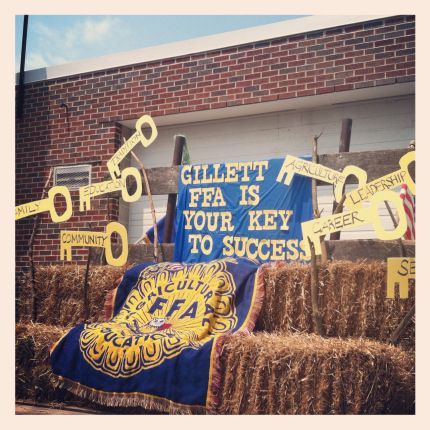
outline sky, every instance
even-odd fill
[[[173,15],[134,16],[118,15],[114,16],[102,15],[73,16],[35,15],[29,15],[25,70],[29,70],[54,65],[62,64],[79,60],[152,46],[239,29],[299,18],[304,15],[208,15],[204,16],[192,15]],[[22,39],[23,16],[15,16],[15,36],[16,44],[15,55],[16,71],[19,71]]]

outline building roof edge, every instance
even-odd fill
[[[302,18],[288,20],[280,22],[227,32],[165,44],[104,56],[96,57],[74,62],[26,71],[24,82],[28,83],[88,73],[136,64],[145,63],[153,61],[211,51],[261,41],[311,32],[331,28],[381,19],[389,17],[389,15],[315,15]],[[16,82],[19,82],[19,73],[16,73]]]

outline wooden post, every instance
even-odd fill
[[[314,218],[318,218],[320,217],[320,213],[318,208],[317,189],[317,183],[316,179],[312,179],[312,200],[313,212]],[[317,136],[314,136],[312,148],[312,162],[316,164],[318,163],[318,140],[321,135],[321,134]]]
[[[310,243],[311,255],[311,295],[312,311],[312,315],[314,326],[315,333],[323,337],[323,331],[322,318],[321,314],[319,310],[318,297],[318,266],[315,253],[314,247],[312,243]]]
[[[37,307],[35,279],[35,270],[33,257],[34,249],[34,242],[38,227],[40,219],[40,214],[36,214],[31,235],[29,242],[29,248],[28,255],[30,266],[31,285],[32,301],[32,321],[35,322],[37,318]],[[52,176],[53,170],[51,166],[48,177],[44,185],[41,196],[41,200],[45,198],[47,191]]]
[[[398,225],[398,223],[387,201],[384,201],[386,208],[389,214],[393,224],[394,228],[396,229]],[[397,241],[399,243],[400,257],[405,257],[406,255],[406,250],[403,243],[402,238],[398,238]]]
[[[352,123],[352,119],[348,118],[342,120],[342,124],[340,141],[339,146],[339,152],[349,152],[350,146],[351,135]],[[335,232],[330,234],[330,240],[340,240],[340,232]],[[333,203],[333,213],[337,209],[339,213],[343,211],[343,205],[338,209],[338,205],[335,200]],[[344,192],[346,190],[343,190],[343,194]]]
[[[342,120],[342,124],[340,141],[339,146],[339,152],[349,152],[350,148],[351,133],[352,127],[352,119],[348,118],[346,118]]]
[[[139,158],[135,154],[132,150],[131,154],[136,161],[139,165],[142,172],[145,188],[147,192],[150,203],[151,213],[153,222],[154,234],[154,262],[157,263],[159,262],[158,249],[158,229],[155,211],[155,209],[151,192],[149,182],[146,171],[143,164]]]
[[[172,235],[173,225],[176,207],[177,194],[168,194],[168,200],[165,221],[164,226],[163,243],[168,243],[172,242]],[[172,166],[181,165],[182,159],[183,149],[186,143],[186,137],[182,135],[175,135],[174,139],[175,139],[174,153],[173,157]]]
[[[401,337],[407,328],[410,322],[415,314],[415,303],[402,320],[396,329],[393,333],[389,340],[389,343],[396,345],[397,345]]]
[[[314,325],[314,329],[317,334],[321,336],[323,335],[322,317],[319,311],[318,296],[318,265],[313,244],[309,241],[311,252],[311,292],[312,314]],[[317,189],[317,183],[316,179],[312,179],[312,201],[314,218],[320,218],[320,213],[318,208]],[[317,149],[318,139],[322,134],[313,137],[312,160],[314,163],[318,163],[318,154]],[[322,245],[322,260],[327,260],[327,251],[325,245],[324,238],[321,239]]]
[[[83,294],[83,314],[84,312],[83,318],[85,324],[88,321],[89,317],[88,291],[88,279],[90,266],[91,256],[91,252],[92,248],[90,246],[88,249],[88,253],[85,273],[84,277]],[[89,231],[92,231],[92,223],[88,222]]]
[[[312,198],[313,214],[314,218],[320,218],[321,214],[318,207],[317,186],[317,180],[312,178]],[[319,136],[314,136],[313,142],[312,153],[312,162],[318,164],[318,140],[322,133],[321,132]],[[321,262],[324,263],[328,260],[326,244],[325,244],[324,237],[321,237],[321,245],[322,251],[321,258]]]

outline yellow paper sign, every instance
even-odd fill
[[[345,167],[341,173],[337,171],[316,163],[289,155],[287,155],[277,177],[277,182],[282,182],[286,185],[290,184],[295,174],[298,174],[319,180],[334,185],[335,200],[339,202],[342,196],[345,183],[347,178],[351,175],[356,177],[360,186],[366,184],[367,180],[367,173],[362,169],[358,167],[350,165]]]
[[[345,206],[349,209],[362,206],[362,202],[370,199],[374,195],[379,192],[392,189],[406,183],[410,191],[415,195],[415,183],[408,170],[409,165],[415,160],[415,151],[410,151],[403,156],[399,161],[400,169],[372,181],[366,184],[362,185],[350,192],[346,193]]]
[[[68,188],[64,186],[54,186],[48,192],[48,197],[44,199],[23,204],[15,207],[15,219],[17,220],[43,212],[49,211],[52,221],[58,223],[66,221],[72,216],[72,204],[70,192]],[[66,209],[63,214],[60,215],[56,210],[54,202],[57,195],[62,195],[66,201]]]
[[[331,233],[353,228],[368,224],[373,224],[376,235],[379,239],[386,240],[393,240],[403,236],[407,227],[407,221],[405,212],[403,208],[403,203],[399,195],[395,192],[386,190],[375,194],[370,200],[370,206],[366,208],[357,208],[350,211],[319,218],[301,223],[304,243],[304,247],[307,253],[310,253],[309,243],[308,239],[313,243],[316,255],[321,255],[321,248],[320,237],[324,236]],[[397,227],[391,231],[385,231],[378,213],[378,205],[384,201],[392,202],[395,206],[399,215],[399,219]]]
[[[141,176],[137,168],[129,167],[122,170],[120,178],[93,184],[79,188],[80,202],[80,211],[89,210],[91,209],[90,200],[94,197],[117,191],[121,191],[123,200],[127,202],[135,202],[142,196],[142,183]],[[134,177],[137,185],[136,190],[132,195],[129,194],[127,188],[127,178],[130,176]]]
[[[401,299],[408,298],[409,292],[408,293],[409,281],[411,279],[415,279],[415,257],[396,257],[387,259],[387,298],[395,298],[395,285],[399,283],[399,295]]]
[[[107,166],[112,178],[115,179],[121,176],[119,165],[120,163],[135,146],[140,142],[144,147],[148,147],[156,138],[158,134],[158,132],[154,122],[149,115],[145,115],[137,120],[136,125],[136,131],[119,149],[111,158],[107,163]],[[142,131],[144,124],[150,125],[151,131],[151,135],[149,139],[146,138]]]
[[[64,260],[71,261],[72,257],[72,247],[100,247],[105,248],[106,254],[106,260],[109,265],[116,266],[122,266],[127,262],[128,254],[128,240],[126,228],[121,224],[116,222],[112,222],[107,225],[105,232],[75,231],[60,231],[60,260]],[[114,258],[112,252],[111,237],[113,233],[117,233],[120,237],[122,242],[122,253],[118,258]]]

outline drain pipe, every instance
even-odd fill
[[[21,57],[20,67],[19,84],[18,90],[17,109],[17,117],[21,119],[23,115],[24,93],[24,73],[25,65],[26,49],[27,39],[28,19],[28,15],[24,15],[23,30],[22,42]]]

